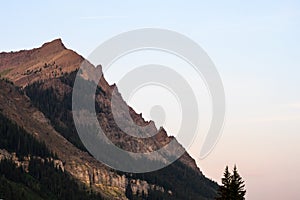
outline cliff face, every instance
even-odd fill
[[[157,172],[142,174],[128,174],[112,170],[95,159],[88,153],[80,141],[73,123],[71,109],[71,102],[72,88],[76,72],[85,59],[73,51],[66,49],[61,40],[59,39],[45,44],[39,48],[9,53],[0,53],[0,77],[10,80],[12,84],[7,81],[0,81],[0,111],[9,118],[25,129],[39,140],[44,141],[49,149],[57,154],[64,170],[76,179],[111,199],[127,199],[126,192],[129,184],[134,194],[140,194],[149,195],[153,191],[163,199],[186,199],[185,192],[195,199],[213,199],[217,185],[205,178],[192,158],[186,153],[177,161],[170,166]],[[140,125],[150,125],[149,131],[159,132],[155,137],[148,139],[133,138],[120,131],[115,125],[111,112],[109,99],[115,86],[110,86],[103,77],[98,85],[101,91],[96,97],[96,104],[99,109],[97,114],[101,126],[106,128],[106,134],[112,142],[126,150],[144,152],[149,152],[158,149],[168,143],[172,138],[168,136],[164,129],[156,130],[153,121],[147,122],[130,107],[129,110],[134,122]],[[119,106],[127,106],[120,96]]]
[[[49,149],[56,153],[63,164],[64,170],[70,173],[73,177],[86,184],[95,186],[95,190],[99,191],[109,196],[114,196],[115,199],[126,199],[125,195],[125,178],[115,173],[99,162],[98,162],[86,152],[84,152],[78,149],[58,133],[55,130],[51,125],[50,120],[45,117],[44,114],[34,107],[32,105],[28,98],[18,92],[16,88],[12,85],[3,81],[0,81],[1,90],[0,93],[0,109],[2,113],[22,127],[28,132],[36,136],[39,140],[44,141]]]

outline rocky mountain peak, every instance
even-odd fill
[[[8,79],[18,86],[23,87],[34,82],[43,80],[62,76],[66,73],[71,72],[79,68],[81,63],[83,62],[84,58],[75,52],[66,48],[63,43],[61,39],[56,39],[52,41],[44,44],[41,47],[30,50],[23,50],[16,52],[10,52],[0,53],[0,76]]]
[[[47,53],[48,54],[54,54],[58,52],[60,52],[64,50],[66,50],[66,48],[61,39],[59,38],[57,39],[56,39],[52,41],[48,42],[44,44],[39,48],[35,49],[35,50],[39,51],[39,53],[43,54]]]
[[[66,48],[59,38],[32,50],[23,50],[18,52],[0,53],[0,77],[11,81],[0,80],[0,112],[45,144],[52,152],[56,153],[66,172],[78,181],[111,199],[126,199],[129,186],[135,195],[144,193],[148,195],[159,194],[162,199],[186,199],[187,192],[193,197],[202,197],[199,199],[213,199],[217,185],[204,177],[194,160],[188,153],[184,153],[177,161],[165,168],[155,172],[142,174],[124,173],[111,169],[98,161],[89,154],[81,142],[73,123],[72,112],[72,93],[74,80],[79,68],[84,64],[86,68],[79,70],[81,77],[85,80],[95,80],[102,70],[101,66],[95,67],[75,52]],[[98,84],[98,90],[96,94],[95,107],[99,123],[109,140],[117,146],[129,152],[141,152],[148,153],[156,150],[169,143],[175,137],[170,137],[162,127],[157,130],[153,121],[147,121],[124,101],[115,84],[109,85],[103,76]],[[129,118],[142,127],[147,126],[145,133],[156,132],[155,136],[147,138],[138,138],[132,137],[121,130],[114,121],[114,116],[111,109],[111,98],[113,91],[117,92],[117,105],[115,114],[119,117],[123,116],[123,122],[130,122]],[[130,117],[124,117],[123,110],[129,110]],[[129,126],[126,128],[131,132],[140,130]],[[149,163],[154,159],[149,157]],[[85,99],[84,94],[79,97]],[[93,123],[88,127],[93,128]],[[24,87],[21,91],[18,87]]]

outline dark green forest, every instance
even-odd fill
[[[42,89],[43,82],[36,82],[31,85],[25,88],[26,95],[30,98],[33,104],[43,112],[46,117],[50,120],[53,126],[56,130],[59,133],[73,144],[78,148],[82,150],[86,151],[86,149],[79,138],[78,134],[74,134],[76,130],[73,120],[72,113],[70,112],[72,108],[72,93],[66,93],[61,100],[57,97],[57,93],[54,88],[51,87],[46,89]]]
[[[98,194],[92,193],[82,185],[79,185],[76,181],[72,179],[70,175],[60,169],[55,167],[53,162],[45,158],[55,158],[56,156],[47,149],[45,144],[37,140],[23,129],[7,118],[0,112],[0,134],[1,138],[0,143],[0,149],[5,149],[10,152],[15,152],[20,160],[25,156],[30,156],[30,158],[27,172],[21,167],[17,167],[13,160],[5,159],[1,160],[0,165],[0,198],[3,199],[21,200],[28,199],[58,199],[56,200],[65,199],[79,199],[77,200],[86,199],[104,199]]]
[[[32,155],[43,157],[50,157],[57,158],[57,156],[55,155],[47,149],[45,144],[46,143],[37,141],[33,136],[29,134],[22,128],[18,126],[10,120],[7,118],[1,113],[0,114],[0,138],[1,136],[0,145],[0,149],[5,149],[9,152],[15,152],[17,156],[21,158],[25,156]]]
[[[104,199],[98,194],[93,194],[89,192],[82,185],[81,187],[65,173],[60,169],[54,168],[54,163],[46,160],[43,163],[40,159],[32,158],[31,157],[28,168],[29,172],[25,172],[22,167],[18,167],[10,160],[3,159],[0,163],[0,175],[1,173],[0,182],[0,198],[5,199],[19,200],[28,199],[58,199],[56,200],[65,199],[79,199],[77,200],[86,199]]]

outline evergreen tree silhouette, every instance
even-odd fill
[[[246,198],[244,197],[246,192],[245,187],[244,181],[243,181],[241,176],[239,174],[237,170],[237,168],[235,164],[233,171],[233,173],[231,177],[231,191],[232,195],[235,200],[243,200]]]
[[[224,174],[224,176],[222,179],[222,184],[219,188],[217,200],[244,200],[245,198],[246,191],[244,182],[238,172],[236,165],[235,164],[232,175],[228,170],[228,166],[226,166]]]

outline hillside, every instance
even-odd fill
[[[7,53],[0,53],[0,74],[1,78],[0,85],[0,111],[3,116],[11,121],[45,145],[48,150],[54,154],[49,157],[57,157],[56,160],[61,161],[63,170],[69,177],[80,185],[84,185],[85,190],[101,194],[99,198],[120,199],[214,199],[218,185],[204,176],[192,158],[186,153],[178,160],[169,166],[156,172],[137,174],[119,172],[104,165],[92,157],[81,142],[75,128],[72,116],[72,92],[75,76],[84,58],[73,51],[66,48],[60,39],[42,45],[40,48]],[[113,143],[122,148],[133,152],[138,151],[147,152],[155,150],[168,143],[171,139],[163,128],[157,130],[152,122],[147,122],[131,108],[129,108],[131,116],[136,124],[150,124],[150,131],[158,131],[156,136],[144,139],[131,137],[119,130],[113,120],[109,99],[115,86],[107,83],[103,76],[98,86],[98,92],[96,96],[96,109],[99,122],[102,127],[106,127],[106,135]],[[8,185],[20,184],[4,178]],[[127,106],[123,100],[120,95],[120,106]],[[27,186],[23,190],[29,192],[33,189]],[[23,159],[19,152],[15,152],[21,161]],[[6,146],[0,147],[7,150]],[[14,151],[21,151],[20,148]]]

